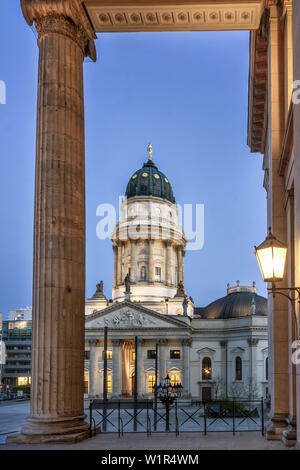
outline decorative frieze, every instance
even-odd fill
[[[86,0],[86,6],[95,30],[100,32],[107,31],[167,31],[171,30],[175,31],[196,30],[227,30],[258,29],[263,6],[263,0],[254,0],[246,2],[229,2],[225,4],[221,2],[201,2],[192,1],[187,4],[180,5],[176,4],[162,5],[159,1],[146,4],[133,6],[120,1],[116,2],[112,5],[102,4],[96,5],[94,1]]]

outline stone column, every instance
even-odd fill
[[[119,242],[117,246],[117,284],[120,285],[122,284],[124,280],[122,277],[122,244]]]
[[[132,350],[132,346],[131,342],[125,341],[123,341],[122,346],[122,395],[125,396],[129,396],[131,393],[130,362],[130,353]]]
[[[177,251],[177,258],[178,272],[178,276],[177,283],[181,281],[182,281],[184,285],[184,278],[183,259],[183,248],[182,246],[178,246]]]
[[[148,251],[149,255],[148,266],[148,275],[149,283],[154,283],[155,270],[154,259],[154,240],[149,240],[149,246]]]
[[[285,189],[284,178],[279,175],[279,165],[283,135],[285,115],[284,110],[284,91],[285,87],[283,69],[284,58],[283,53],[283,35],[281,15],[282,11],[278,2],[270,2],[269,47],[268,53],[269,57],[269,94],[270,98],[269,107],[268,133],[270,141],[268,160],[269,176],[267,187],[268,225],[271,226],[273,234],[284,243],[287,241],[286,216],[284,204],[285,198]],[[268,299],[269,321],[269,353],[270,375],[269,386],[271,394],[271,423],[267,427],[267,439],[281,440],[282,432],[286,425],[286,420],[289,410],[289,379],[288,372],[289,364],[288,337],[288,315],[287,300],[278,294],[274,299],[270,294]],[[285,278],[281,283],[277,283],[277,287],[284,287],[288,285]]]
[[[32,378],[31,409],[27,426],[21,430],[21,435],[13,438],[14,442],[74,441],[88,437],[88,426],[84,419],[83,400],[85,273],[85,182],[83,76],[83,59],[87,55],[96,60],[93,40],[95,36],[81,3],[68,0],[21,0],[23,15],[29,25],[35,24],[38,35],[39,59],[37,114],[35,196],[34,231],[33,290]]]
[[[119,339],[113,339],[112,342],[113,347],[112,364],[113,369],[112,374],[112,397],[114,398],[118,398],[121,392],[120,385],[120,367],[121,357],[120,353],[121,345],[121,340]]]
[[[300,286],[300,135],[299,131],[300,127],[300,107],[298,103],[293,109],[294,117],[294,196],[294,218],[295,250],[294,269],[295,277],[294,281],[296,286]],[[293,42],[294,46],[293,53],[294,81],[299,80],[300,74],[300,56],[299,52],[300,38],[300,3],[296,1],[293,1]],[[297,441],[300,445],[300,398],[297,402],[296,418],[297,422]],[[300,397],[300,363],[296,367],[296,393],[297,397]],[[297,304],[297,309],[298,325],[300,321],[299,317],[300,317],[299,307]]]
[[[167,241],[166,244],[166,283],[167,285],[171,285],[172,281],[171,274],[171,270],[172,264],[171,266],[172,247],[172,243],[171,241]]]
[[[183,359],[182,357],[183,369],[183,379],[182,383],[183,387],[183,397],[189,397],[190,395],[190,352],[191,340],[189,339],[183,339],[182,341]]]
[[[144,379],[144,374],[143,353],[143,349],[144,339],[140,338],[138,338],[137,357],[138,377],[137,397],[141,397],[143,395],[144,391],[143,383]]]
[[[135,240],[131,240],[131,272],[130,279],[132,283],[135,283],[137,278],[136,267],[136,242]]]
[[[114,261],[113,281],[113,286],[114,288],[117,287],[118,277],[118,257],[117,253],[118,253],[117,245],[113,245]]]
[[[221,354],[221,381],[219,393],[223,394],[221,393],[224,391],[226,398],[228,395],[228,381],[227,360],[227,342],[226,340],[222,340],[221,342],[220,340]]]
[[[249,380],[250,394],[252,389],[252,392],[254,388],[257,383],[257,356],[256,352],[257,352],[258,339],[254,338],[248,338],[249,352]],[[233,363],[234,372],[235,370],[235,363]]]
[[[99,348],[97,347],[98,341],[95,339],[90,339],[92,340],[88,340],[90,347],[90,351],[89,372],[89,396],[91,397],[95,397],[97,393],[98,371]]]
[[[164,379],[166,375],[166,359],[165,350],[167,342],[167,340],[165,339],[160,339],[158,340],[159,348],[159,381],[163,386]]]

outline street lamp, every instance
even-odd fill
[[[297,318],[295,308],[295,303],[297,299],[300,304],[300,287],[276,287],[275,282],[283,280],[287,253],[287,245],[279,241],[271,232],[271,227],[269,227],[269,232],[265,240],[257,248],[255,245],[255,253],[261,272],[264,281],[271,283],[271,287],[268,287],[268,291],[275,297],[276,293],[282,295],[288,299],[291,303],[293,313],[295,318],[296,334],[296,339],[298,339],[298,335]]]
[[[172,385],[169,375],[167,375],[164,380],[164,384],[162,386],[161,382],[157,387],[155,384],[155,392],[159,398],[162,403],[165,404],[166,410],[166,431],[169,431],[169,419],[170,407],[173,403],[176,398],[180,398],[183,388],[182,384],[180,383]]]

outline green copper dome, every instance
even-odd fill
[[[175,199],[173,193],[172,187],[168,179],[162,172],[158,170],[157,166],[152,162],[152,151],[149,155],[148,162],[144,163],[143,167],[134,173],[130,179],[127,186],[126,191],[126,195],[127,199],[132,198],[136,196],[152,196],[162,198],[167,200],[175,204]]]

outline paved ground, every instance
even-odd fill
[[[5,445],[6,436],[16,434],[25,423],[29,412],[29,401],[21,402],[1,402],[0,407],[0,450],[47,449],[51,450],[58,449],[81,450],[136,450],[140,449],[157,450],[161,449],[165,450],[198,450],[202,449],[221,450],[225,449],[230,450],[244,450],[248,449],[265,450],[288,450],[281,441],[268,441],[258,432],[244,433],[246,432],[239,432],[234,436],[229,432],[211,432],[206,436],[198,432],[181,432],[177,438],[174,432],[170,433],[155,433],[149,438],[143,433],[127,433],[120,439],[116,433],[110,433],[100,434],[93,438],[76,444],[53,445],[49,444],[45,445]]]
[[[149,438],[144,434],[140,433],[136,434],[130,433],[126,434],[123,438],[118,438],[116,434],[102,434],[77,444],[51,445],[52,444],[42,445],[1,445],[0,450],[60,450],[64,449],[71,450],[152,450],[225,450],[289,450],[282,442],[276,441],[268,441],[258,433],[238,433],[235,437],[228,433],[218,432],[204,436],[199,433],[183,433],[177,437],[173,434],[162,433],[154,434]]]

